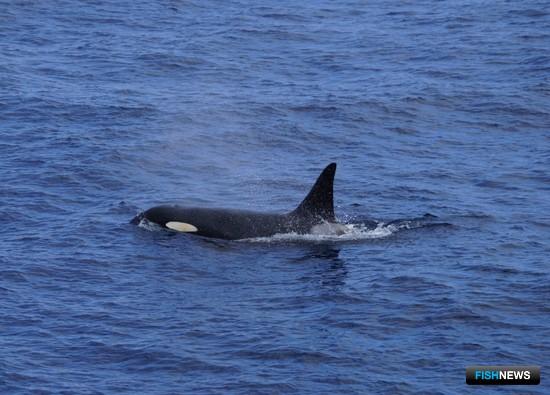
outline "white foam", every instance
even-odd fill
[[[336,241],[350,241],[372,239],[377,239],[387,237],[399,229],[392,225],[385,225],[382,223],[378,224],[376,228],[373,229],[361,224],[341,224],[325,223],[313,227],[310,233],[304,234],[293,233],[277,234],[269,237],[247,238],[239,241],[266,243],[273,242],[298,242],[302,241],[311,242]]]
[[[137,226],[148,231],[160,231],[164,229],[159,225],[146,219],[147,218],[142,218]]]

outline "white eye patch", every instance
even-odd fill
[[[170,229],[181,232],[197,232],[198,230],[196,227],[188,223],[183,222],[171,221],[167,222],[165,226]]]

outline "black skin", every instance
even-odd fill
[[[173,205],[156,206],[136,216],[131,222],[138,225],[143,218],[166,228],[167,222],[182,222],[192,225],[197,228],[197,232],[188,232],[194,235],[232,240],[259,237],[268,237],[276,234],[293,232],[301,234],[308,233],[313,226],[325,222],[335,222],[333,203],[333,182],[337,164],[331,163],[323,170],[307,196],[297,208],[288,214],[274,214],[240,210],[227,209],[184,207]]]
[[[196,227],[198,231],[191,234],[207,237],[231,240],[271,236],[278,233],[288,233],[292,232],[303,234],[308,233],[313,225],[323,222],[323,218],[318,217],[314,218],[301,217],[293,213],[285,214],[272,214],[241,210],[208,208],[183,207],[172,205],[163,205],[154,207],[137,216],[132,222],[138,223],[144,218],[166,228],[166,223],[173,221],[188,223]]]

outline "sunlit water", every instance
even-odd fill
[[[299,394],[518,393],[518,388],[473,388],[465,385],[464,368],[472,364],[542,364],[542,385],[520,390],[524,393],[549,394],[550,314],[550,173],[550,4],[546,1],[504,2],[459,1],[380,2],[330,1],[302,2],[127,2],[0,2],[0,393],[81,394]],[[277,235],[271,238],[236,241],[211,240],[131,225],[129,221],[141,210],[163,203],[287,212],[301,201],[325,164],[338,162],[335,185],[336,213],[346,229],[318,229],[308,235]],[[376,227],[358,226],[364,218]]]

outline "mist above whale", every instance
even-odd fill
[[[287,213],[277,214],[234,209],[190,207],[174,205],[164,205],[152,207],[136,216],[131,222],[138,225],[144,219],[163,227],[172,230],[200,236],[232,240],[272,236],[276,234],[290,233],[305,234],[309,233],[314,226],[326,223],[335,223],[333,196],[333,186],[336,167],[336,163],[330,163],[321,173],[308,194],[295,209]]]

